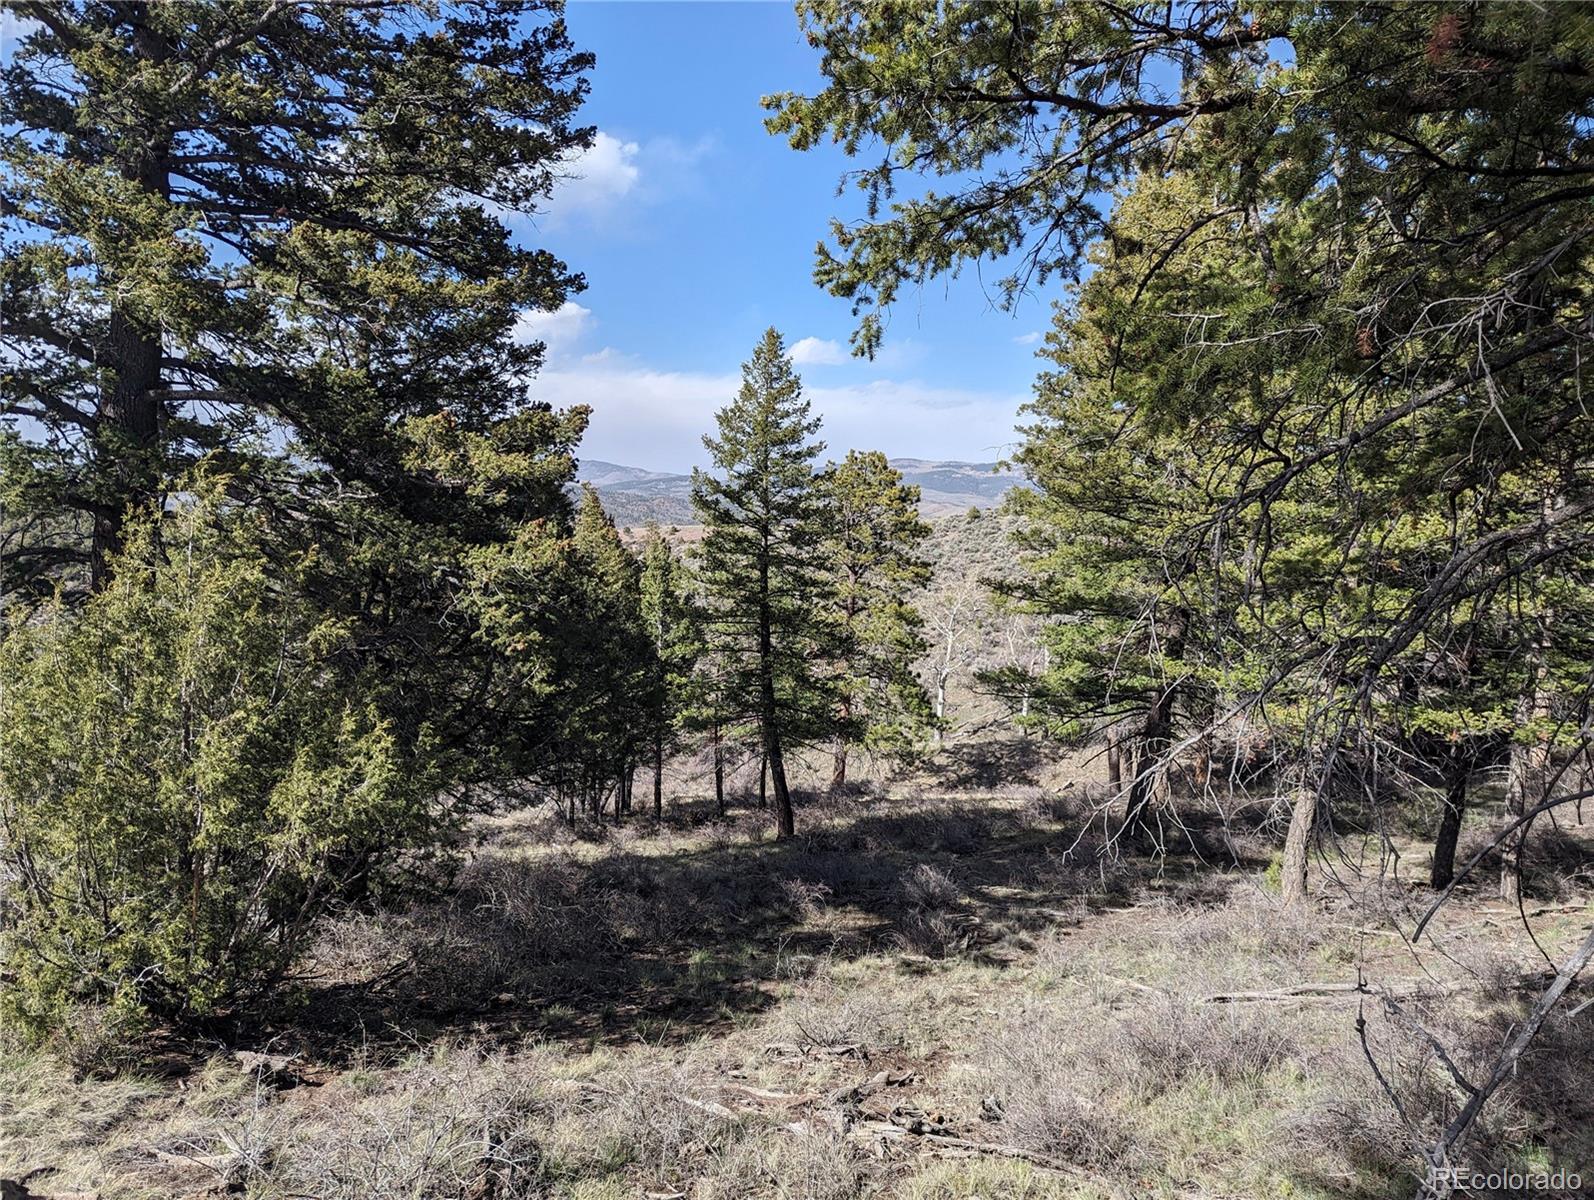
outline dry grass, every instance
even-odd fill
[[[844,985],[825,975],[802,986],[782,1005],[781,1018],[776,1028],[782,1039],[804,1048],[834,1049],[846,1047],[880,1050],[901,1039],[899,1014],[886,997],[873,991]]]
[[[272,1119],[269,1111],[252,1110],[243,1122],[218,1131],[213,1143],[216,1151],[250,1146],[251,1175],[282,1194],[314,1196],[330,1200],[404,1200],[419,1196],[479,1196],[513,1200],[542,1195],[542,1157],[536,1121],[542,1110],[540,1080],[525,1058],[441,1049],[406,1067],[386,1073],[362,1094],[318,1106],[315,1115],[295,1120]]]
[[[440,903],[328,921],[307,966],[306,1014],[336,1003],[367,1022],[321,1042],[287,1009],[274,1047],[298,1051],[293,1072],[245,1072],[224,1047],[197,1048],[181,1086],[129,1066],[126,1039],[91,1013],[53,1054],[12,1052],[0,1064],[0,1178],[40,1169],[39,1189],[127,1200],[233,1193],[266,1200],[308,1195],[339,1200],[632,1200],[642,1193],[705,1200],[1083,1200],[1112,1193],[1080,1179],[1092,1172],[1135,1194],[1377,1198],[1408,1189],[1414,1141],[1361,1057],[1353,995],[1217,1004],[1211,994],[1355,979],[1433,982],[1428,993],[1402,1000],[1404,1020],[1368,1002],[1369,1045],[1423,1137],[1464,1098],[1426,1039],[1441,1038],[1464,1073],[1480,1074],[1525,1002],[1517,983],[1536,952],[1499,914],[1470,906],[1415,951],[1382,931],[1424,894],[1384,881],[1326,890],[1322,906],[1280,909],[1260,871],[1118,857],[1074,823],[1085,806],[1026,794],[996,802],[892,803],[857,792],[804,808],[798,840],[775,844],[763,813],[705,825],[596,832],[525,814],[495,818],[456,890]],[[1594,1159],[1594,1047],[1588,1015],[1552,1021],[1521,1073],[1496,1097],[1468,1152],[1479,1164],[1576,1164]],[[1587,925],[1588,908],[1554,914],[1539,925],[1554,952]],[[1571,870],[1557,894],[1576,902],[1583,882]],[[960,1148],[961,1143],[1002,1146],[1031,1160]]]

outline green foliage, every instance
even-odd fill
[[[1058,313],[1019,460],[1039,489],[1014,498],[1030,572],[1006,587],[1014,600],[1050,618],[1052,665],[1036,703],[1049,729],[1071,735],[1129,730],[1141,745],[1137,778],[1220,723],[1238,739],[1271,743],[1275,765],[1371,796],[1464,773],[1516,744],[1580,723],[1585,687],[1551,666],[1559,637],[1580,646],[1588,628],[1589,497],[1583,474],[1594,432],[1580,389],[1594,243],[1586,217],[1594,45],[1587,13],[1568,5],[1537,14],[1511,5],[1103,5],[880,5],[820,0],[799,10],[827,80],[818,94],[773,97],[770,127],[802,150],[832,139],[853,154],[878,145],[880,162],[854,176],[870,202],[868,222],[837,226],[815,269],[818,281],[864,315],[854,345],[872,353],[882,332],[873,307],[892,303],[902,287],[991,258],[1012,265],[1007,300],[1056,272],[1078,278],[1088,250],[1093,269]],[[914,175],[949,190],[908,193]]]
[[[38,1031],[83,1001],[110,1000],[128,1012],[166,1016],[202,1015],[270,984],[290,966],[311,921],[336,902],[393,887],[433,859],[451,814],[439,796],[438,748],[425,730],[402,740],[370,699],[364,675],[351,667],[353,629],[323,612],[304,590],[314,553],[285,560],[268,553],[257,517],[206,496],[161,522],[140,521],[116,565],[115,581],[75,611],[57,600],[31,616],[15,613],[0,645],[0,669],[7,682],[0,703],[0,812],[6,834],[7,897],[15,918],[6,933],[7,1015]]]
[[[571,656],[570,676],[584,684],[560,706],[568,721],[579,723],[577,761],[590,761],[598,773],[606,763],[618,775],[634,764],[664,701],[658,655],[643,611],[640,564],[621,542],[613,522],[603,510],[595,491],[589,485],[584,490],[573,533],[574,566],[578,574],[580,607],[561,639],[560,651]]]
[[[592,489],[586,488],[573,523],[533,521],[520,526],[514,537],[474,548],[465,559],[456,619],[462,619],[459,645],[441,669],[442,678],[455,686],[469,685],[472,691],[459,697],[459,720],[469,723],[450,744],[461,749],[454,771],[459,782],[484,781],[495,795],[517,795],[538,783],[596,806],[603,791],[624,779],[639,757],[659,711],[661,678],[655,651],[643,618],[640,570]]]
[[[11,519],[39,518],[8,562],[4,588],[42,594],[63,573],[76,584],[90,564],[101,583],[126,508],[151,504],[201,456],[250,452],[265,434],[290,433],[307,459],[417,518],[436,519],[471,489],[470,479],[412,470],[415,421],[502,446],[521,434],[526,377],[541,360],[541,347],[513,345],[509,334],[519,310],[556,308],[583,280],[548,252],[513,245],[500,210],[530,210],[549,194],[566,154],[590,144],[592,131],[573,124],[592,59],[569,45],[558,3],[469,0],[448,6],[56,3],[18,6],[37,26],[17,40],[0,94],[5,224],[0,286],[5,312],[5,491]]]
[[[657,706],[653,650],[642,626],[637,568],[592,497],[574,517],[567,494],[587,411],[554,412],[525,398],[543,348],[512,341],[518,313],[556,307],[583,281],[549,253],[512,244],[503,211],[534,209],[593,131],[574,124],[591,58],[570,47],[558,4],[469,0],[448,6],[36,5],[4,83],[4,407],[0,409],[0,488],[9,615],[6,739],[5,805],[25,837],[16,843],[25,916],[13,942],[19,1012],[45,1025],[82,991],[160,1016],[190,1017],[250,997],[288,970],[305,926],[333,903],[368,903],[399,861],[424,867],[453,817],[575,774],[589,791],[625,772]],[[93,841],[50,814],[93,814]]]
[[[770,760],[784,832],[790,833],[790,811],[780,759],[784,745],[815,741],[827,735],[837,709],[834,676],[826,667],[836,656],[835,627],[824,619],[832,589],[823,554],[827,514],[813,464],[824,445],[810,440],[819,428],[777,331],[770,328],[743,369],[743,382],[735,400],[717,413],[718,435],[703,438],[718,474],[694,470],[692,500],[707,533],[699,549],[698,573],[703,590],[706,651],[711,659],[713,721],[721,726],[742,722],[756,726]]]
[[[851,451],[840,465],[833,465],[821,476],[826,510],[823,557],[833,582],[828,613],[839,649],[837,737],[842,746],[856,740],[871,749],[900,753],[913,749],[930,725],[930,703],[913,669],[927,648],[922,633],[923,620],[909,596],[929,580],[930,570],[919,554],[930,529],[918,516],[918,487],[906,487],[883,453]],[[844,774],[845,758],[838,756],[837,771]]]
[[[810,440],[819,428],[776,330],[770,329],[743,368],[743,383],[736,399],[717,414],[718,435],[703,438],[717,472],[694,471],[693,502],[706,532],[698,552],[697,571],[705,599],[705,632],[708,651],[723,663],[718,706],[729,721],[770,718],[784,735],[807,741],[822,736],[833,709],[821,669],[832,648],[821,614],[830,593],[823,548],[827,517],[814,466],[824,444]],[[774,694],[774,712],[765,714],[761,694],[766,676]]]
[[[677,557],[657,526],[648,526],[641,553],[640,600],[641,619],[651,646],[653,675],[649,682],[653,708],[651,722],[659,753],[671,748],[676,737],[688,726],[693,699],[694,667],[702,649],[699,614],[693,598],[687,565]]]
[[[1008,259],[1017,269],[998,285],[1009,303],[1030,283],[1076,272],[1085,248],[1102,230],[1101,194],[1132,175],[1145,154],[1195,112],[1225,112],[1249,100],[1234,78],[1246,70],[1248,55],[1274,35],[1273,21],[1262,17],[1248,25],[1227,5],[1203,5],[1170,17],[1153,5],[1136,6],[1132,23],[1116,5],[1092,2],[1057,5],[1038,0],[997,6],[969,0],[940,5],[870,3],[865,0],[804,0],[797,9],[809,42],[821,51],[826,87],[811,97],[789,92],[766,98],[768,128],[804,151],[831,140],[852,156],[880,144],[880,161],[848,178],[867,198],[869,221],[832,224],[833,248],[820,246],[815,280],[864,315],[853,340],[858,352],[873,354],[883,334],[880,310],[894,303],[901,289],[974,262]],[[904,184],[916,174],[948,181],[948,190],[904,196]],[[1179,86],[1161,92],[1170,76]]]

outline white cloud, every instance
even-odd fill
[[[638,186],[643,171],[637,159],[642,149],[636,141],[625,141],[599,130],[591,147],[569,157],[562,173],[564,177],[555,187],[543,216],[552,225],[566,224],[576,219],[592,220],[603,217]]]
[[[512,331],[512,340],[522,345],[540,341],[546,343],[551,353],[556,353],[567,348],[582,337],[591,324],[592,311],[568,299],[554,312],[527,310],[520,313]]]
[[[921,381],[887,379],[849,386],[806,389],[815,411],[824,417],[822,435],[828,443],[830,456],[839,458],[849,449],[878,449],[893,457],[982,461],[996,457],[1017,440],[1014,431],[1018,410],[1027,396],[932,386]]]
[[[650,182],[654,176],[661,176],[672,185],[700,182],[699,164],[721,148],[717,136],[708,133],[689,143],[667,135],[651,139],[642,146],[640,155]]]
[[[713,413],[734,397],[740,381],[739,375],[655,370],[606,350],[600,355],[542,372],[530,386],[531,397],[564,408],[583,403],[593,408],[591,423],[581,448],[582,456],[655,470],[682,471],[707,460],[700,438],[713,428]]]
[[[789,356],[794,365],[839,365],[847,361],[848,355],[838,342],[811,337],[804,337],[792,345],[789,350]]]
[[[1032,331],[1013,337],[1012,340],[1015,344],[1024,346],[1035,345],[1042,339],[1043,335],[1040,331]]]
[[[872,371],[909,369],[921,363],[926,359],[926,349],[920,342],[904,338],[889,339],[871,359],[854,357],[846,346],[837,340],[806,337],[789,346],[788,355],[796,366],[839,366],[849,364],[857,368]]]
[[[631,215],[664,199],[692,195],[705,187],[701,162],[720,148],[717,140],[710,135],[689,143],[665,135],[639,143],[599,130],[588,149],[567,154],[558,169],[551,194],[534,213],[509,210],[487,200],[485,209],[522,233],[528,224],[541,229],[568,229],[575,226],[596,227],[608,232],[626,232]]]
[[[585,403],[592,408],[591,425],[582,445],[582,456],[654,470],[681,471],[708,460],[700,438],[714,429],[714,413],[733,398],[740,383],[739,374],[659,370],[608,350],[543,372],[531,386],[532,397],[562,407]],[[937,387],[919,381],[887,379],[833,387],[810,387],[805,391],[824,423],[819,435],[827,444],[826,456],[839,459],[850,449],[879,449],[894,457],[983,460],[998,456],[1017,439],[1012,428],[1024,396]]]

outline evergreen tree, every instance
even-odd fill
[[[39,835],[6,846],[5,877],[33,871],[33,890],[6,888],[34,931],[18,956],[45,1006],[65,977],[48,969],[68,940],[85,965],[83,994],[184,1016],[239,998],[281,974],[303,929],[334,903],[360,902],[401,864],[423,862],[448,821],[576,762],[590,781],[622,777],[641,740],[647,646],[611,528],[573,527],[566,490],[586,415],[525,402],[541,348],[511,341],[518,313],[557,307],[582,281],[550,254],[513,244],[500,212],[536,208],[592,132],[573,124],[590,58],[570,48],[557,4],[468,1],[439,10],[409,5],[57,3],[12,6],[31,22],[5,75],[0,288],[5,375],[0,452],[5,592],[40,597],[60,583],[83,609],[19,606],[5,653],[28,698],[5,712],[5,744],[100,758],[109,738],[129,760],[113,771],[0,777],[7,826]],[[149,700],[108,717],[55,669],[64,654],[97,661]],[[119,911],[113,893],[159,895],[181,876],[187,913]],[[98,834],[88,850],[64,840],[55,812]],[[270,656],[239,630],[253,621],[279,645]],[[100,881],[72,895],[56,881],[87,870]],[[168,643],[189,656],[167,665]]]
[[[567,154],[589,143],[590,131],[573,124],[591,57],[571,50],[557,6],[484,2],[452,5],[440,16],[411,5],[59,4],[15,6],[36,25],[20,39],[4,86],[3,287],[6,394],[0,401],[0,500],[6,517],[0,586],[13,595],[107,579],[127,514],[141,521],[184,491],[196,460],[264,521],[259,547],[308,601],[353,631],[345,653],[367,677],[370,699],[402,740],[432,735],[447,749],[449,786],[461,795],[510,787],[542,768],[555,617],[569,608],[547,607],[532,623],[544,633],[506,662],[493,616],[560,600],[566,575],[506,569],[511,562],[562,563],[570,509],[565,493],[586,415],[524,402],[541,347],[513,345],[509,332],[520,310],[555,307],[582,281],[551,255],[512,244],[499,210],[532,208],[548,195]]]
[[[770,127],[804,149],[832,139],[853,152],[871,138],[885,145],[878,165],[862,173],[872,219],[837,227],[815,268],[818,281],[864,316],[854,341],[866,353],[879,345],[882,307],[909,285],[988,257],[1010,256],[1020,267],[1000,286],[1009,300],[1052,273],[1076,274],[1095,240],[1107,278],[1091,277],[1078,318],[1094,329],[1067,333],[1058,364],[1073,370],[1082,345],[1094,376],[1071,400],[1056,387],[1024,453],[1043,488],[1030,525],[1063,590],[1031,597],[1038,608],[1068,617],[1095,568],[1069,540],[1104,514],[1074,476],[1081,463],[1110,491],[1116,453],[1145,504],[1135,530],[1117,527],[1149,624],[1129,641],[1128,696],[1179,693],[1168,713],[1198,731],[1208,704],[1262,723],[1297,775],[1285,889],[1298,891],[1326,797],[1371,797],[1445,770],[1451,744],[1489,742],[1501,688],[1528,714],[1546,702],[1536,686],[1490,668],[1500,596],[1584,555],[1594,497],[1560,471],[1589,454],[1594,427],[1580,394],[1591,237],[1582,193],[1566,183],[1589,169],[1587,17],[1569,5],[1536,14],[1510,5],[1265,5],[1249,15],[1221,4],[1172,13],[1160,5],[873,6],[846,0],[812,0],[800,16],[823,56],[824,90],[773,98]],[[1125,673],[1097,671],[1103,639],[1086,635],[1070,666],[1074,698]],[[1501,504],[1523,481],[1560,475],[1559,502],[1535,509]],[[1186,742],[1159,720],[1145,727],[1154,760],[1172,757]],[[1418,733],[1429,701],[1451,707],[1449,732]],[[947,189],[910,193],[909,174],[941,177]],[[1103,611],[1089,620],[1101,634],[1127,614]],[[1389,777],[1388,764],[1406,758],[1422,768]],[[1454,652],[1469,641],[1483,658],[1469,665]]]
[[[653,642],[646,625],[639,563],[625,546],[593,487],[584,484],[572,538],[573,564],[578,573],[580,606],[566,635],[571,698],[567,706],[569,755],[581,766],[596,817],[601,813],[604,793],[612,788],[616,824],[629,812],[632,776],[660,703],[657,693],[663,682]]]
[[[381,712],[379,682],[356,653],[357,629],[323,610],[300,585],[314,558],[265,552],[259,514],[228,503],[220,480],[191,482],[196,499],[166,515],[160,540],[155,516],[141,513],[112,563],[114,579],[83,604],[14,611],[0,643],[0,828],[4,829],[6,983],[0,1017],[42,1034],[84,1003],[109,1003],[124,1017],[196,1018],[258,995],[292,966],[316,920],[335,904],[392,894],[424,879],[462,815],[446,751],[425,729],[409,737]]]
[[[850,452],[841,464],[830,467],[823,476],[826,505],[826,532],[822,553],[834,583],[830,614],[838,649],[837,708],[831,788],[840,788],[846,781],[849,745],[860,742],[871,749],[902,752],[931,724],[929,700],[913,669],[927,647],[921,632],[923,620],[908,597],[929,580],[929,565],[917,555],[930,530],[917,514],[918,488],[903,485],[901,476],[880,452]]]
[[[685,569],[655,524],[649,526],[644,540],[641,559],[641,617],[652,647],[652,677],[648,694],[652,705],[648,720],[652,739],[654,820],[662,819],[663,764],[685,722],[690,701],[693,666],[698,653],[696,624]]]
[[[191,461],[247,453],[269,434],[290,433],[300,456],[417,517],[449,517],[475,484],[429,460],[425,446],[445,423],[449,437],[527,438],[514,417],[542,348],[512,345],[509,334],[519,310],[556,308],[583,281],[550,254],[513,245],[499,210],[530,210],[549,194],[567,154],[591,143],[591,130],[573,125],[591,58],[570,48],[558,3],[464,0],[438,14],[411,4],[128,3],[27,3],[8,6],[33,26],[19,39],[0,94],[5,169],[0,194],[6,382],[0,450],[8,515],[24,529],[7,552],[6,588],[40,588],[62,571],[103,584],[129,508],[156,508]]]
[[[719,708],[755,725],[773,789],[779,836],[791,836],[795,826],[784,757],[788,748],[820,738],[835,712],[834,687],[825,668],[834,651],[833,635],[823,617],[831,601],[823,554],[826,513],[813,465],[824,444],[810,440],[819,428],[777,330],[769,329],[742,370],[742,384],[735,400],[717,413],[718,435],[703,438],[717,474],[694,470],[691,501],[706,532],[698,554],[706,601],[706,648],[716,661]]]

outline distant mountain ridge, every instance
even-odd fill
[[[579,467],[578,481],[593,485],[617,526],[640,526],[652,521],[662,525],[689,525],[697,523],[690,502],[691,475],[653,471],[597,460],[584,460]],[[998,472],[996,462],[981,463],[894,458],[889,463],[902,474],[905,483],[917,485],[921,490],[920,512],[929,517],[997,505],[1009,488],[1026,485],[1019,474],[1010,470]]]

